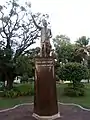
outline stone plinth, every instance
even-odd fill
[[[59,117],[60,116],[58,112],[57,98],[56,91],[56,82],[55,78],[54,65],[54,59],[52,57],[46,58],[38,57],[40,58],[36,58],[35,61],[35,88],[34,103],[34,111],[33,116],[37,119],[47,119],[47,120],[51,119],[55,119]]]

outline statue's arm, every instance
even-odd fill
[[[37,24],[35,20],[33,15],[31,15],[35,26],[40,30],[42,29],[42,27],[38,25]]]

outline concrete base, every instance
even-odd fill
[[[52,120],[56,119],[60,117],[60,113],[54,114],[56,115],[48,116],[40,116],[35,113],[34,112],[32,116],[38,120]]]

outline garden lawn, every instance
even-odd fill
[[[63,95],[64,88],[67,87],[67,84],[57,84],[57,94],[58,100],[59,102],[68,103],[74,103],[79,104],[84,107],[89,108],[90,108],[90,84],[85,84],[86,88],[86,95],[83,97],[68,97]],[[34,98],[33,96],[25,96],[25,97],[11,98],[0,98],[0,109],[5,108],[9,108],[14,106],[18,104],[24,103],[28,103],[33,102]],[[17,86],[21,88],[21,84],[20,86]]]
[[[65,87],[67,87],[67,84],[58,84],[57,87],[57,93],[58,101],[64,103],[73,103],[78,104],[86,108],[90,108],[90,84],[85,84],[85,88],[87,89],[85,89],[86,93],[85,96],[79,97],[72,97],[64,96],[63,93]]]
[[[13,98],[0,98],[0,109],[13,107],[18,104],[26,103],[30,103],[31,102],[32,104],[33,100],[33,95],[32,97],[30,96],[24,96],[26,97]]]

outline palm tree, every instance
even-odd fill
[[[77,49],[76,52],[79,56],[80,54],[80,57],[82,58],[82,62],[85,66],[86,65],[88,64],[87,60],[88,62],[88,57],[90,54],[90,48],[88,44],[89,44],[89,42],[90,38],[86,38],[86,36],[83,36],[79,38],[76,42]]]
[[[81,47],[86,47],[89,43],[90,38],[86,38],[86,36],[83,36],[79,38],[76,42],[77,45]]]

